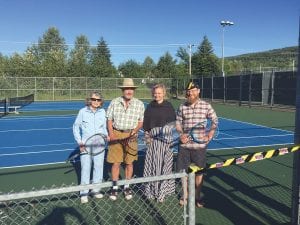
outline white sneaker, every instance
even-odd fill
[[[131,189],[130,188],[126,188],[124,191],[124,195],[126,200],[128,200],[132,199],[133,195]]]
[[[88,196],[81,196],[81,203],[83,204],[88,203]]]
[[[105,196],[101,193],[98,193],[93,195],[95,198],[100,199],[104,197]]]
[[[109,198],[114,201],[118,200],[117,199],[118,193],[118,189],[111,189],[109,194]]]

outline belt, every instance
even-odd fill
[[[125,133],[129,133],[134,129],[128,129],[124,130],[113,128],[113,129],[118,131],[121,132]]]

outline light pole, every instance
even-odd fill
[[[220,23],[222,27],[222,76],[225,77],[224,66],[224,36],[225,26],[231,26],[235,24],[231,21],[223,21],[223,19]]]
[[[191,70],[191,64],[192,52],[192,48],[194,45],[193,44],[189,44],[188,46],[189,50],[189,75],[191,79],[191,73],[192,75]]]

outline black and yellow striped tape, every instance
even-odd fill
[[[258,152],[250,154],[239,156],[241,157],[231,158],[224,161],[215,163],[208,166],[204,168],[193,165],[193,164],[189,166],[188,173],[202,173],[209,169],[213,169],[230,166],[233,165],[237,165],[245,163],[249,163],[258,161],[271,158],[277,156],[279,156],[294,152],[300,150],[300,145],[296,145],[296,146],[287,147],[283,148],[269,150],[264,152]]]

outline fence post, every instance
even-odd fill
[[[251,73],[249,78],[249,82],[248,97],[248,107],[250,108],[252,104],[252,73]]]
[[[271,78],[271,108],[273,108],[274,102],[274,87],[275,73],[274,69],[272,69]]]
[[[53,90],[53,94],[52,99],[54,102],[55,98],[55,78],[54,76],[52,82],[53,88],[52,86]]]
[[[195,225],[195,173],[189,173],[188,176],[188,207],[189,223],[187,224],[191,225]]]
[[[72,77],[68,78],[70,79],[69,82],[70,86],[69,95],[70,95],[69,99],[71,102],[72,98]]]
[[[213,102],[214,98],[214,76],[211,76],[211,102]]]
[[[240,80],[239,87],[239,106],[243,105],[242,104],[242,99],[243,85],[243,75],[241,75],[243,74],[239,75]]]
[[[300,206],[299,208],[300,202],[300,180],[299,176],[300,160],[300,153],[296,152],[295,154],[294,152],[293,165],[293,179],[292,200],[292,213],[291,224],[294,225],[299,225],[300,223]],[[296,81],[297,83],[296,88],[297,86],[296,93],[296,105],[295,124],[295,128],[294,143],[299,145],[300,141],[300,89],[300,63],[299,65],[300,59],[300,17],[299,19],[299,24],[298,55],[298,68]]]
[[[223,76],[223,101],[225,104],[226,100],[226,78],[227,77]]]

